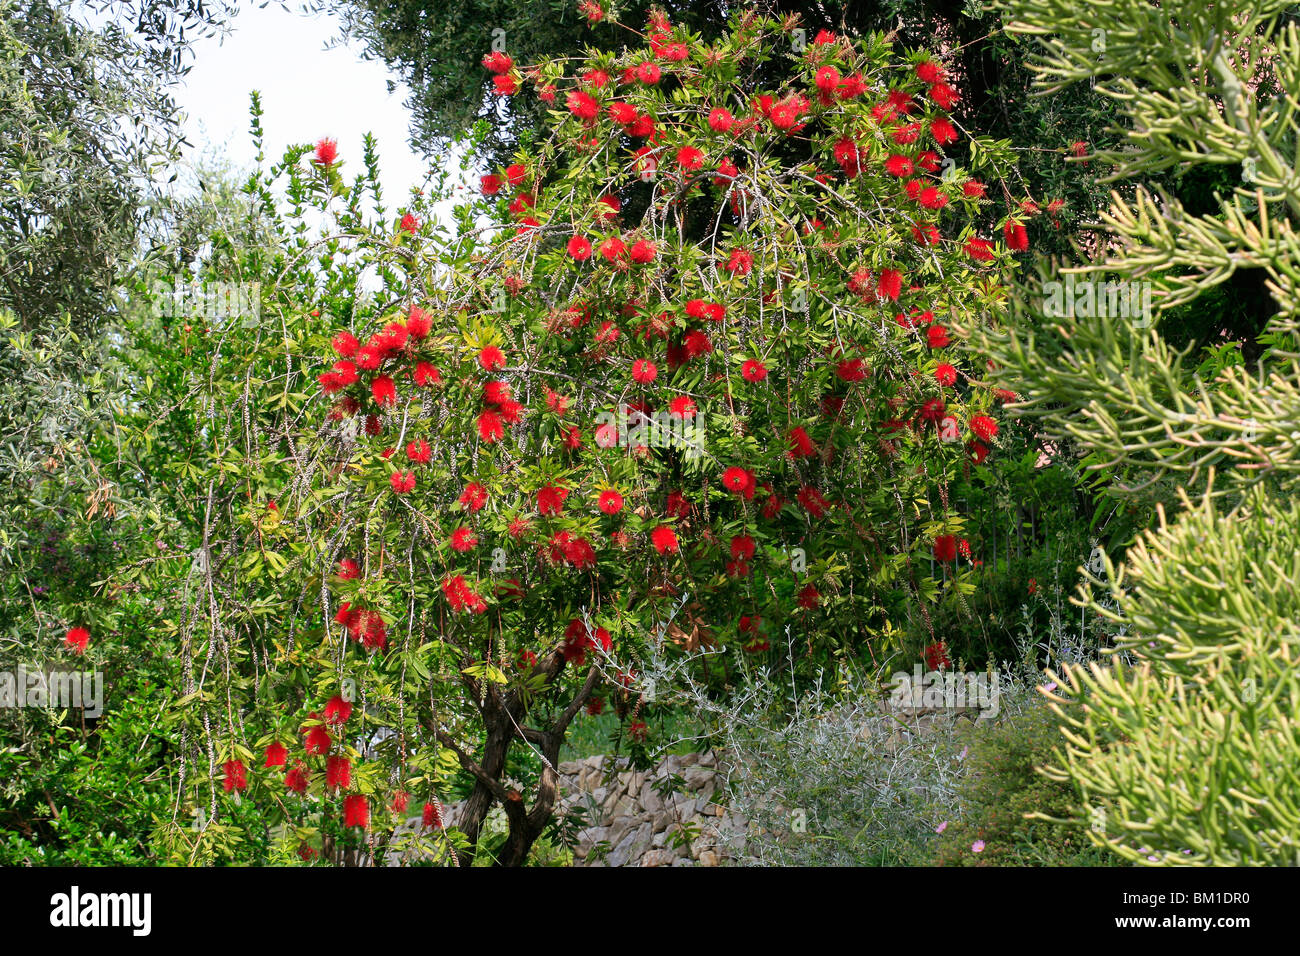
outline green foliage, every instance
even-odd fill
[[[1173,169],[1241,166],[1243,179],[1210,210],[1195,210],[1140,183],[1132,201],[1117,195],[1103,221],[1114,238],[1109,259],[1072,270],[1086,278],[1105,273],[1156,284],[1158,313],[1195,303],[1241,271],[1259,270],[1267,279],[1273,310],[1252,363],[1212,353],[1196,368],[1153,327],[1117,315],[1082,315],[1044,323],[1032,316],[1043,290],[1031,283],[1014,298],[1015,322],[979,330],[975,339],[1025,394],[1023,410],[1053,436],[1067,436],[1089,455],[1089,466],[1118,474],[1112,493],[1140,496],[1157,483],[1186,485],[1116,565],[1106,556],[1076,601],[1112,622],[1116,632],[1111,665],[1063,666],[1054,707],[1067,726],[1050,775],[1075,787],[1078,804],[1058,819],[1085,828],[1090,840],[1132,862],[1159,865],[1295,864],[1300,835],[1294,795],[1300,791],[1300,750],[1296,736],[1295,620],[1300,528],[1293,499],[1300,462],[1294,423],[1300,419],[1300,328],[1296,325],[1300,198],[1290,165],[1298,127],[1289,105],[1300,90],[1300,36],[1286,4],[1111,3],[1082,15],[1059,0],[1018,0],[1008,5],[1016,32],[1043,38],[1037,67],[1047,90],[1086,80],[1123,108],[1122,147],[1106,154],[1114,179],[1134,181]],[[1099,33],[1107,42],[1100,60],[1092,41]]]
[[[1059,722],[1044,703],[1033,703],[1021,710],[967,732],[966,776],[957,790],[950,817],[939,824],[940,831],[931,848],[933,864],[945,866],[1083,866],[1116,865],[1115,858],[1092,844],[1075,826],[1026,817],[1035,813],[1059,817],[1069,815],[1077,798],[1072,785],[1045,777],[1040,768],[1049,761],[1060,740]],[[978,852],[971,848],[979,841],[984,845]]]

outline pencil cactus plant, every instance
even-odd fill
[[[1019,408],[1054,436],[1071,439],[1116,478],[1111,489],[1122,496],[1162,481],[1183,486],[1120,562],[1091,575],[1076,601],[1115,622],[1119,633],[1107,662],[1050,673],[1065,740],[1048,775],[1073,781],[1080,797],[1074,820],[1099,844],[1138,864],[1295,864],[1300,855],[1300,738],[1295,719],[1300,693],[1294,660],[1300,651],[1300,514],[1294,500],[1300,463],[1300,368],[1297,364],[1300,190],[1292,159],[1298,134],[1292,103],[1300,92],[1300,35],[1281,2],[1215,4],[1124,0],[1083,8],[1058,0],[1013,0],[1004,7],[1010,31],[1040,37],[1039,84],[1045,93],[1083,80],[1120,105],[1122,146],[1114,153],[1080,158],[1113,164],[1108,180],[1124,184],[1103,221],[1112,238],[1103,252],[1071,272],[1095,293],[1103,275],[1152,286],[1155,318],[1098,307],[1041,312],[1042,282],[1057,280],[1044,268],[1013,297],[1013,321],[976,330],[971,344],[988,352],[1005,383],[1023,395]],[[1236,365],[1203,377],[1160,337],[1158,316],[1196,298],[1242,269],[1262,269],[1277,312],[1263,318],[1259,367]],[[1197,215],[1140,181],[1157,171],[1202,164],[1241,166],[1241,182],[1211,215]]]

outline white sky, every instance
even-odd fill
[[[337,21],[325,16],[313,18],[268,5],[265,9],[243,4],[226,37],[201,40],[193,49],[192,69],[175,96],[186,115],[186,137],[195,147],[193,158],[213,151],[241,167],[251,166],[256,156],[249,135],[249,92],[254,89],[261,91],[268,162],[277,161],[290,143],[313,143],[325,135],[338,140],[345,180],[361,171],[362,134],[372,132],[377,140],[385,204],[390,211],[405,203],[412,189],[425,178],[426,165],[407,145],[410,112],[403,106],[409,91],[401,82],[391,95],[386,87],[390,74],[382,62],[361,60],[357,48],[324,49],[338,33]]]

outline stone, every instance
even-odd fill
[[[647,813],[652,815],[658,813],[664,808],[664,804],[662,796],[655,790],[652,782],[648,781],[642,785],[640,792],[639,800],[642,807]]]
[[[692,767],[683,774],[683,778],[687,787],[693,790],[700,790],[708,783],[713,782],[716,776],[714,771],[710,769],[701,767]]]
[[[713,850],[705,850],[700,853],[697,863],[701,866],[715,867],[719,865],[719,857]]]
[[[672,853],[668,851],[660,849],[651,849],[642,857],[640,865],[643,867],[648,867],[671,866],[678,858]]]

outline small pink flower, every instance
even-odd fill
[[[972,852],[979,853],[985,849],[985,842],[981,840],[976,840],[971,846]]]
[[[946,829],[948,825],[948,821],[943,821],[936,827],[934,832],[937,834],[942,834]]]

